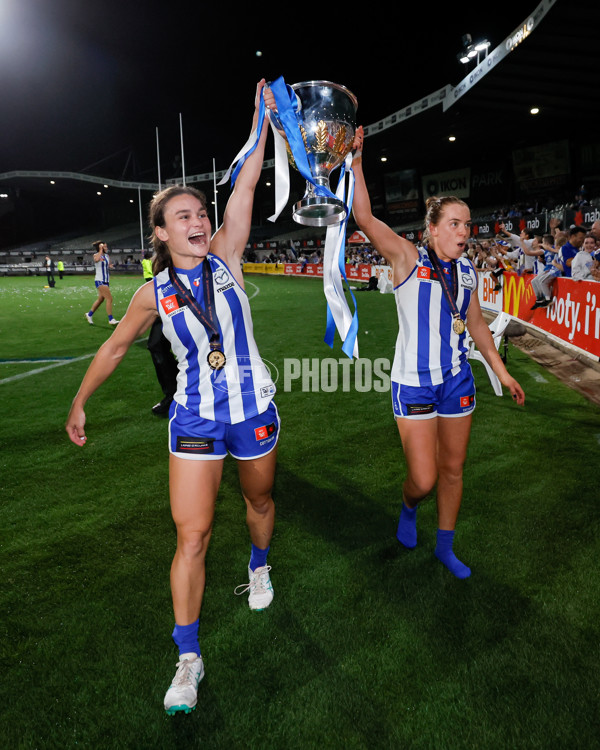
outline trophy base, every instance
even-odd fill
[[[293,211],[293,219],[301,225],[318,227],[335,225],[343,221],[346,216],[346,210],[343,202],[326,197],[312,197],[303,199],[296,204]]]

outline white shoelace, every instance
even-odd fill
[[[268,565],[258,568],[250,574],[250,579],[248,583],[237,586],[234,592],[238,596],[250,591],[253,592],[262,593],[266,592],[267,588],[265,584],[264,575],[269,573],[272,567]]]
[[[186,659],[181,661],[177,662],[177,672],[171,684],[173,686],[179,686],[188,683],[193,684],[194,677],[192,675],[192,665],[196,660],[192,660]]]

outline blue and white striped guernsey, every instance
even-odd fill
[[[453,331],[451,311],[425,249],[418,247],[419,255],[415,267],[407,279],[394,289],[398,314],[399,328],[391,377],[392,381],[411,386],[425,386],[438,385],[448,378],[458,373],[462,365],[467,362],[468,349],[465,344],[465,333],[458,335]],[[457,274],[458,288],[457,305],[461,318],[465,321],[471,297],[477,288],[477,274],[470,260],[461,257],[457,262]],[[448,280],[452,286],[451,263],[440,261],[441,266],[448,275]]]
[[[98,282],[109,283],[109,257],[107,254],[103,254],[99,262],[95,262],[95,281]]]
[[[154,279],[157,309],[162,320],[164,334],[169,341],[178,362],[177,390],[174,397],[175,401],[202,418],[230,424],[238,423],[262,413],[267,409],[275,393],[275,387],[268,370],[260,357],[254,338],[249,301],[247,295],[223,261],[215,255],[208,254],[207,258],[192,270],[175,269],[179,279],[193,293],[201,308],[204,308],[202,273],[203,262],[209,262],[212,273],[216,312],[226,364],[222,370],[212,370],[207,363],[210,335],[191,310],[177,294],[169,279],[168,269],[161,271]]]

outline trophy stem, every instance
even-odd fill
[[[295,204],[293,212],[293,219],[298,223],[307,226],[313,226],[318,227],[335,225],[344,220],[346,216],[345,204],[340,199],[315,195],[314,185],[307,181],[307,190],[302,200]],[[315,178],[318,184],[328,188],[329,186],[328,178]]]

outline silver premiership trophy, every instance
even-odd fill
[[[341,165],[352,148],[356,127],[357,100],[353,93],[341,85],[321,80],[294,83],[291,87],[297,98],[297,109],[295,113],[301,138],[295,133],[291,135],[273,111],[269,114],[277,130],[284,136],[289,163],[306,177],[296,162],[299,156],[296,149],[303,148],[307,158],[312,180],[306,179],[307,190],[303,198],[293,207],[293,220],[303,225],[320,227],[337,224],[346,218],[346,209],[344,203],[332,194],[329,184],[330,173]]]

